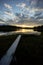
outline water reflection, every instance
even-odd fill
[[[35,31],[32,29],[20,29],[14,32],[17,33],[21,34],[19,33],[24,34],[35,34],[40,35],[41,33],[42,32]]]
[[[4,32],[5,33],[1,32],[0,35],[1,36],[2,35],[6,35],[17,34],[33,34],[40,35],[41,33],[42,32],[35,31],[32,29],[19,29],[19,30],[7,32],[6,33]]]

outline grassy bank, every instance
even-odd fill
[[[11,45],[14,41],[16,39],[17,35],[11,34],[13,35],[9,35],[5,36],[6,35],[0,36],[0,60],[1,58],[5,53],[6,51]]]
[[[13,55],[16,57],[16,61],[17,65],[31,65],[29,64],[39,65],[40,64],[41,65],[43,62],[43,35],[38,36],[34,35],[22,35],[21,39],[17,48],[15,55]],[[15,60],[12,60],[11,65],[14,65],[14,61]],[[15,58],[13,56],[13,59]]]

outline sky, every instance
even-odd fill
[[[0,24],[4,24],[13,25],[23,25],[32,26],[43,25],[43,0],[0,0]]]

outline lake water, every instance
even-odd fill
[[[41,33],[42,32],[35,31],[32,29],[19,29],[19,30],[8,32],[0,32],[0,37],[2,35],[6,35],[17,34],[31,34],[40,35]]]
[[[18,35],[18,36],[12,44],[10,48],[6,51],[5,55],[1,58],[0,63],[0,65],[10,65],[11,62],[13,58],[13,54],[14,54],[18,45],[22,35]],[[6,35],[18,34],[31,34],[40,35],[41,33],[42,32],[35,31],[32,29],[20,29],[15,31],[9,32],[0,32],[0,36],[4,35],[8,36]],[[14,58],[15,60],[16,62],[16,57]]]

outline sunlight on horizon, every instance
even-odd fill
[[[19,24],[12,24],[12,26],[22,27],[23,28],[28,27],[26,28],[31,28],[39,26],[42,26],[40,25],[31,25]]]

